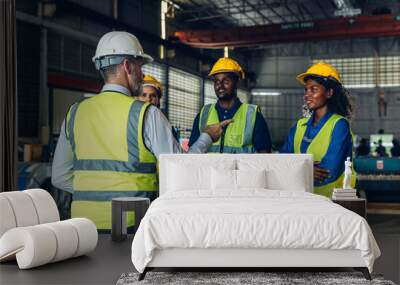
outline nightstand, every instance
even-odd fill
[[[354,212],[358,214],[364,218],[366,218],[366,199],[360,198],[356,199],[350,200],[338,199],[340,200],[331,200],[335,203],[340,205],[345,208]]]
[[[117,198],[112,198],[112,228],[111,232],[113,241],[124,241],[127,237],[126,212],[132,211],[135,212],[135,233],[150,204],[150,199],[141,197],[121,197]]]

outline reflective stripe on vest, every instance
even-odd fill
[[[227,126],[224,136],[223,147],[223,153],[254,153],[255,151],[252,143],[256,114],[258,110],[258,106],[250,104],[242,103],[238,110],[236,112],[233,118],[233,122]],[[203,107],[200,113],[199,126],[200,133],[207,125],[218,123],[219,121],[218,114],[215,104],[208,104]],[[221,152],[221,147],[222,143],[220,139],[212,145],[208,150],[208,152],[214,152],[218,153]]]
[[[325,123],[322,127],[309,145],[307,149],[306,153],[313,154],[314,161],[322,161],[325,155],[328,150],[332,137],[332,133],[337,122],[341,119],[347,119],[337,114],[333,114]],[[294,153],[301,153],[301,144],[305,134],[307,127],[307,122],[312,118],[301,118],[297,123],[296,130],[294,138]],[[330,183],[324,185],[318,186],[314,186],[314,193],[322,195],[330,198],[332,194],[334,188],[342,188],[344,173],[342,173],[336,180]],[[356,176],[354,169],[353,168],[352,183],[351,182],[353,188],[355,186]]]
[[[99,94],[78,104],[73,105],[67,115],[67,136],[71,144],[74,155],[73,183],[74,193],[70,216],[75,217],[83,215],[93,220],[99,229],[111,229],[111,223],[110,200],[116,197],[131,196],[147,197],[152,200],[156,198],[158,193],[158,182],[155,156],[145,147],[143,140],[142,131],[145,112],[150,105],[116,92],[106,92]]]

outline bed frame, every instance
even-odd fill
[[[237,271],[255,271],[250,269],[259,269],[284,268],[290,271],[290,268],[331,268],[352,268],[363,273],[364,277],[368,280],[372,279],[359,250],[340,250],[318,249],[253,249],[223,248],[215,249],[171,248],[169,249],[156,250],[152,259],[143,272],[139,276],[139,280],[143,280],[147,272],[157,268],[183,268],[187,269],[196,268],[201,268],[213,270],[219,268],[228,268]],[[290,159],[294,158],[306,161],[307,168],[309,169],[308,178],[309,182],[307,192],[313,192],[313,160],[311,155],[306,154],[286,155],[268,154],[268,160],[281,159]],[[165,183],[167,176],[168,162],[183,158],[175,155],[162,155],[160,161],[160,195],[166,192]],[[199,163],[203,163],[207,160],[221,158],[221,154],[195,155],[190,155],[186,154],[185,157],[191,156],[191,159],[195,158]],[[248,156],[248,154],[238,154],[230,155],[224,154],[224,157],[238,158],[241,156]],[[251,154],[253,159],[262,154]]]
[[[244,271],[256,268],[261,269],[284,268],[288,271],[292,268],[351,268],[362,272],[367,281],[372,279],[359,250],[332,250],[310,249],[238,249],[234,248],[230,249],[214,249],[170,248],[172,249],[155,250],[153,259],[139,276],[139,280],[143,280],[147,272],[157,268],[212,268],[231,268],[238,271]]]

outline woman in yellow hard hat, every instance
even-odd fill
[[[162,87],[160,82],[154,77],[146,74],[143,79],[143,88],[142,95],[138,96],[138,99],[141,101],[148,102],[158,108],[160,108],[161,99],[162,95]]]
[[[160,109],[161,105],[162,91],[162,86],[160,82],[154,77],[150,75],[146,74],[143,78],[143,85],[142,95],[137,97],[139,101],[147,102],[155,106]],[[179,140],[179,132],[175,127],[171,127],[173,135],[178,142]]]
[[[331,197],[334,188],[342,188],[343,175],[344,171],[344,163],[347,157],[352,157],[352,134],[349,123],[352,112],[352,105],[350,101],[348,91],[343,87],[340,76],[336,69],[332,66],[324,62],[320,62],[310,67],[305,73],[300,74],[297,78],[304,87],[304,98],[305,104],[304,108],[309,115],[299,120],[290,130],[285,143],[281,151],[283,153],[309,153],[313,154],[314,160],[314,193],[320,194],[329,197]]]

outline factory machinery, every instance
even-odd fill
[[[357,173],[357,183],[356,187],[361,194],[365,193],[368,202],[400,203],[400,158],[382,157],[357,157],[354,161],[354,167]]]

